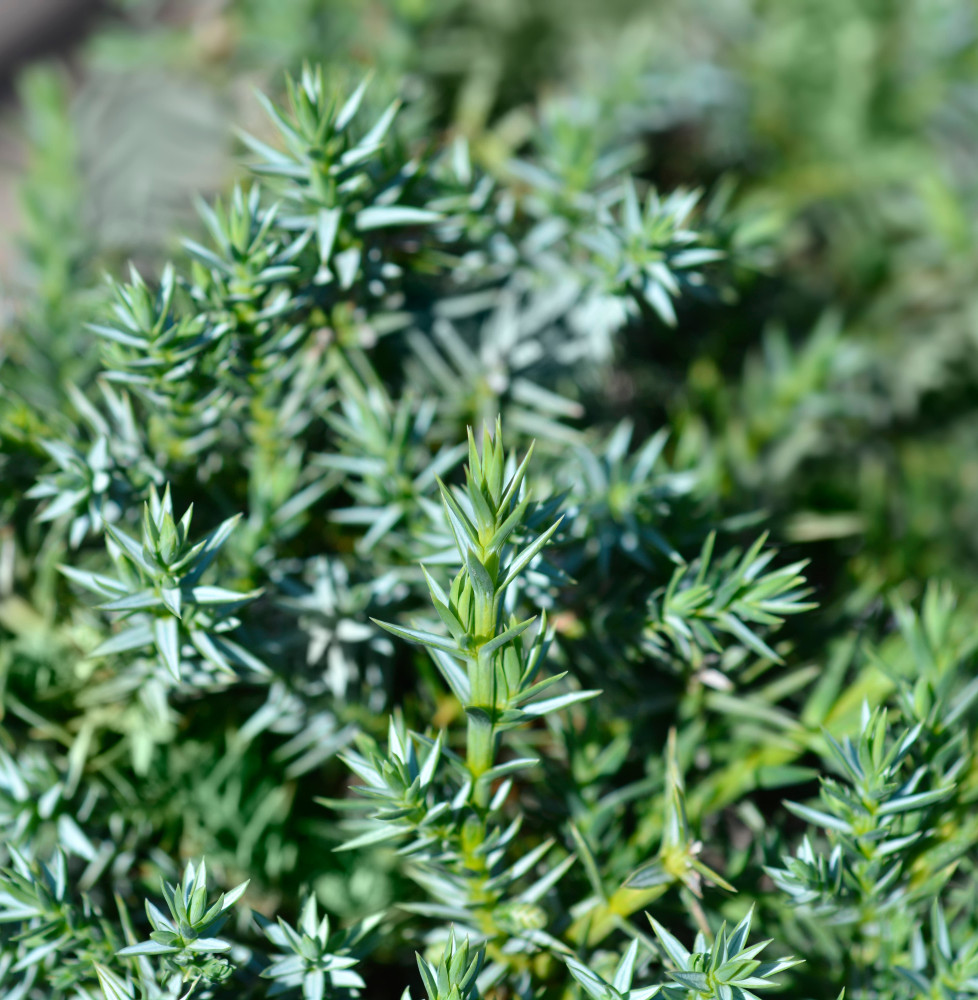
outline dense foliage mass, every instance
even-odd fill
[[[35,67],[19,81],[27,146],[18,255],[6,283],[0,362],[0,996],[8,1000],[423,997],[433,1000],[639,1000],[782,995],[869,1000],[978,995],[978,794],[976,325],[978,12],[969,0],[665,1],[660,4],[403,0],[364,6],[332,0],[244,0],[181,28],[159,3],[124,3],[77,57],[74,77]],[[188,218],[183,204],[220,169],[220,108],[234,107],[242,166]],[[242,80],[262,83],[256,107],[243,97]]]

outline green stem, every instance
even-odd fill
[[[486,725],[483,721],[470,718],[468,723],[467,750],[467,763],[474,782],[474,795],[475,803],[479,809],[487,809],[489,802],[489,782],[480,781],[481,776],[493,766],[495,754],[495,734],[492,725]]]
[[[473,779],[475,803],[479,809],[487,809],[489,800],[489,783],[479,780],[494,764],[497,746],[497,736],[494,725],[495,697],[492,657],[487,659],[480,654],[475,666],[472,679],[472,707],[481,710],[478,716],[469,715],[467,734],[467,763]]]
[[[489,783],[478,779],[494,765],[497,747],[497,737],[494,724],[496,701],[493,658],[484,656],[480,651],[472,673],[472,707],[482,710],[487,715],[469,716],[467,735],[467,762],[474,784],[474,798],[477,808],[484,811],[489,805]],[[495,635],[498,623],[497,601],[495,594],[491,597],[476,594],[475,621],[479,634],[488,638]]]

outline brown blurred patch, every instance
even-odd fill
[[[0,87],[6,88],[18,68],[29,60],[70,46],[85,32],[95,17],[105,8],[101,0],[4,0],[0,5]]]

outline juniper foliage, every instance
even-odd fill
[[[950,167],[971,140],[962,125],[975,48],[968,5],[799,4],[791,13],[763,2],[623,9],[625,33],[608,43],[616,15],[539,1],[534,25],[497,4],[380,4],[373,33],[327,0],[280,6],[254,0],[235,9],[231,76],[255,57],[288,62],[354,41],[378,61],[377,78],[311,62],[258,100],[265,118],[239,133],[244,163],[228,191],[199,201],[199,223],[178,249],[133,244],[129,268],[86,230],[72,115],[58,78],[38,72],[23,90],[35,131],[25,192],[24,281],[8,318],[0,404],[0,824],[0,992],[13,1000],[409,996],[440,1000],[495,998],[743,998],[759,993],[882,1000],[978,993],[973,738],[977,693],[969,516],[953,506],[954,530],[935,526],[935,496],[959,500],[971,466],[944,460],[966,451],[970,287],[934,246],[970,246],[969,187]],[[865,122],[824,78],[816,38],[863,88]],[[922,315],[941,331],[925,358],[916,340]],[[908,106],[905,79],[916,73],[934,85]],[[593,73],[593,48],[617,54],[613,71]],[[871,66],[854,39],[884,39]],[[559,37],[569,56],[554,69],[547,46]],[[659,70],[636,52],[651,37]]]

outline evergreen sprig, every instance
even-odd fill
[[[966,0],[933,5],[716,3],[705,17],[695,4],[372,4],[249,2],[200,14],[192,45],[175,21],[161,46],[150,7],[115,20],[113,41],[81,54],[69,81],[43,71],[21,88],[28,142],[23,244],[3,288],[0,416],[0,820],[0,994],[13,1000],[254,1000],[276,996],[321,1000],[422,989],[430,1000],[646,1000],[656,994],[734,999],[762,992],[874,1000],[975,994],[975,680],[973,463],[973,192],[967,181],[974,32]],[[159,209],[164,144],[191,170],[207,95],[281,44],[288,59],[323,58],[270,90],[244,141],[250,176],[213,184],[187,240],[162,245],[135,211],[120,246],[107,246],[101,216],[127,205],[125,170],[149,216]],[[139,121],[97,106],[121,38],[128,40],[126,95],[144,93]],[[176,64],[193,108],[150,111],[171,94]],[[192,123],[185,142],[162,143],[170,119]],[[138,81],[166,58],[149,94]],[[752,919],[772,941],[750,944]]]

